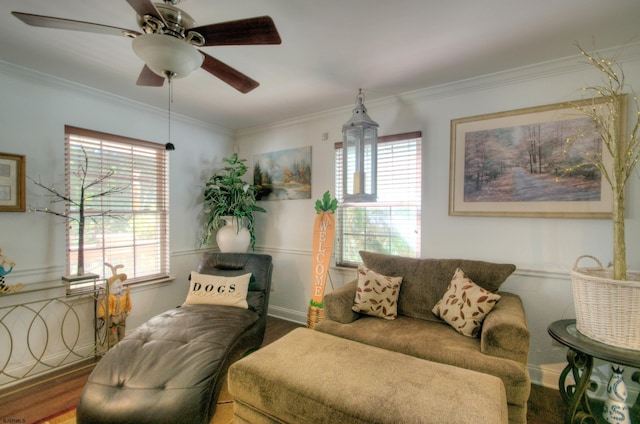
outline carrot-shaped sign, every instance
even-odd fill
[[[313,241],[313,255],[312,259],[313,269],[313,276],[312,295],[311,306],[322,307],[322,303],[331,256],[332,252],[335,233],[335,214],[338,204],[337,198],[332,199],[329,190],[323,194],[323,199],[316,201],[315,208],[317,215],[314,222]]]

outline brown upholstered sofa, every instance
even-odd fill
[[[367,268],[389,277],[403,276],[397,304],[397,319],[391,320],[357,313],[352,310],[358,281],[353,281],[324,296],[324,320],[315,325],[315,330],[431,361],[452,365],[493,375],[502,379],[506,390],[510,423],[526,423],[527,403],[530,391],[530,378],[527,366],[530,336],[522,303],[518,295],[498,291],[499,287],[515,269],[515,265],[456,259],[418,259],[364,252],[360,252],[364,264]],[[432,309],[443,296],[455,272],[459,268],[480,287],[499,294],[501,298],[485,318],[478,338],[462,335],[433,313]],[[474,407],[462,403],[460,407]]]

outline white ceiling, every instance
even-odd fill
[[[440,84],[527,65],[577,55],[576,40],[585,48],[599,50],[640,40],[640,0],[234,0],[184,0],[179,6],[201,25],[264,15],[272,16],[282,39],[282,45],[204,47],[204,51],[260,82],[261,86],[247,94],[242,94],[200,69],[183,79],[175,80],[172,111],[230,129],[248,128],[325,110],[353,105],[359,87],[363,89],[367,101]],[[0,60],[26,67],[67,80],[165,109],[168,104],[167,84],[162,88],[138,87],[135,83],[143,64],[132,51],[130,38],[28,26],[9,13],[15,11],[73,19],[138,30],[135,13],[125,0],[1,0],[0,5]]]

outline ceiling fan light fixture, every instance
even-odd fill
[[[132,46],[135,53],[153,72],[163,77],[172,76],[172,78],[183,78],[202,65],[204,58],[202,54],[194,47],[186,42],[174,37],[164,34],[142,34],[133,39]]]

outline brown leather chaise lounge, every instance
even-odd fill
[[[198,273],[232,277],[252,273],[247,296],[248,309],[217,305],[184,305],[155,316],[128,335],[115,346],[100,360],[91,374],[81,396],[77,409],[77,423],[133,423],[137,424],[180,423],[209,423],[214,414],[217,400],[229,366],[250,351],[258,348],[262,343],[265,329],[272,272],[272,258],[267,255],[236,253],[213,253],[205,255],[198,268]]]

